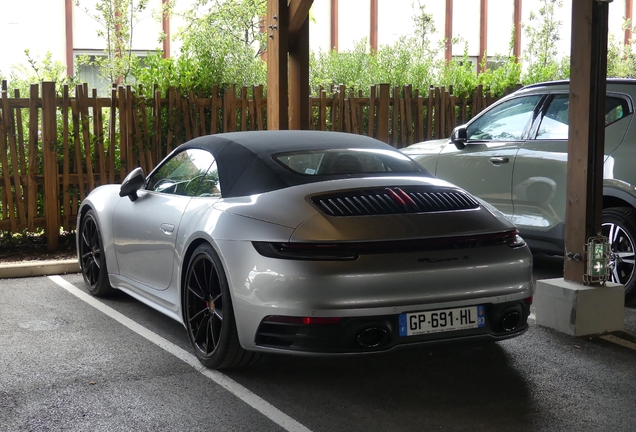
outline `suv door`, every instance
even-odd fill
[[[439,154],[435,175],[463,188],[493,205],[509,217],[513,216],[512,189],[513,166],[518,151],[524,143],[534,119],[538,113],[538,107],[543,95],[531,94],[509,99],[488,110],[466,126],[466,148],[459,149],[451,143],[444,147]]]
[[[514,209],[512,220],[519,228],[522,234],[531,234],[533,238],[548,240],[563,239],[563,224],[565,220],[568,138],[569,94],[566,92],[552,93],[546,100],[541,110],[541,114],[530,133],[533,138],[524,142],[515,159],[513,178],[512,197]],[[630,122],[618,122],[628,111],[626,107],[627,101],[618,94],[607,94],[606,107],[605,159],[621,143]]]

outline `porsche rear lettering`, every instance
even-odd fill
[[[433,257],[419,258],[418,261],[419,262],[435,263],[449,261],[456,261],[469,259],[469,255],[465,255],[461,257],[453,257],[437,258]]]

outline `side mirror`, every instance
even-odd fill
[[[123,181],[120,189],[119,196],[121,197],[128,196],[130,200],[134,202],[138,198],[137,191],[145,185],[145,178],[143,170],[140,166],[129,173]]]
[[[456,127],[453,131],[451,135],[450,140],[455,145],[458,150],[462,150],[466,147],[467,137],[466,125],[461,125]]]

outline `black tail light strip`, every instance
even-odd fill
[[[499,233],[456,237],[396,241],[366,242],[316,243],[251,242],[258,253],[266,257],[284,259],[320,261],[338,261],[355,260],[361,255],[413,252],[436,250],[461,249],[483,247],[505,244],[514,249],[525,246],[525,243],[516,230]]]

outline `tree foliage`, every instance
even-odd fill
[[[529,20],[524,26],[524,31],[528,41],[524,53],[523,58],[526,67],[525,72],[522,76],[522,82],[526,84],[561,79],[569,77],[569,57],[558,59],[558,44],[560,37],[562,22],[556,19],[556,9],[562,7],[562,0],[541,0],[541,6],[537,15],[534,11],[530,13]]]
[[[266,34],[260,31],[267,8],[267,0],[198,0],[193,9],[182,15],[187,24],[176,36],[182,43],[181,52],[177,57],[164,59],[161,52],[152,53],[145,61],[143,67],[137,64],[133,71],[134,79],[146,88],[156,86],[161,90],[173,87],[209,94],[213,84],[227,84],[248,85],[263,84],[266,80],[266,63],[260,58],[266,49]]]
[[[67,75],[67,69],[65,65],[58,61],[53,60],[51,52],[47,52],[43,58],[31,55],[30,50],[26,49],[24,53],[27,59],[26,64],[17,64],[12,67],[8,80],[10,90],[19,90],[21,94],[25,96],[29,94],[29,88],[31,84],[40,83],[46,81],[51,81],[56,83],[57,94],[61,94],[62,87],[67,84],[73,87],[77,81],[76,77]]]
[[[96,0],[93,8],[84,7],[84,11],[98,24],[97,34],[104,42],[104,56],[92,58],[83,55],[78,62],[97,66],[102,76],[111,83],[121,84],[127,80],[133,66],[138,62],[132,51],[134,28],[138,21],[138,14],[147,9],[149,0]],[[89,0],[75,0],[75,4],[79,7]]]

